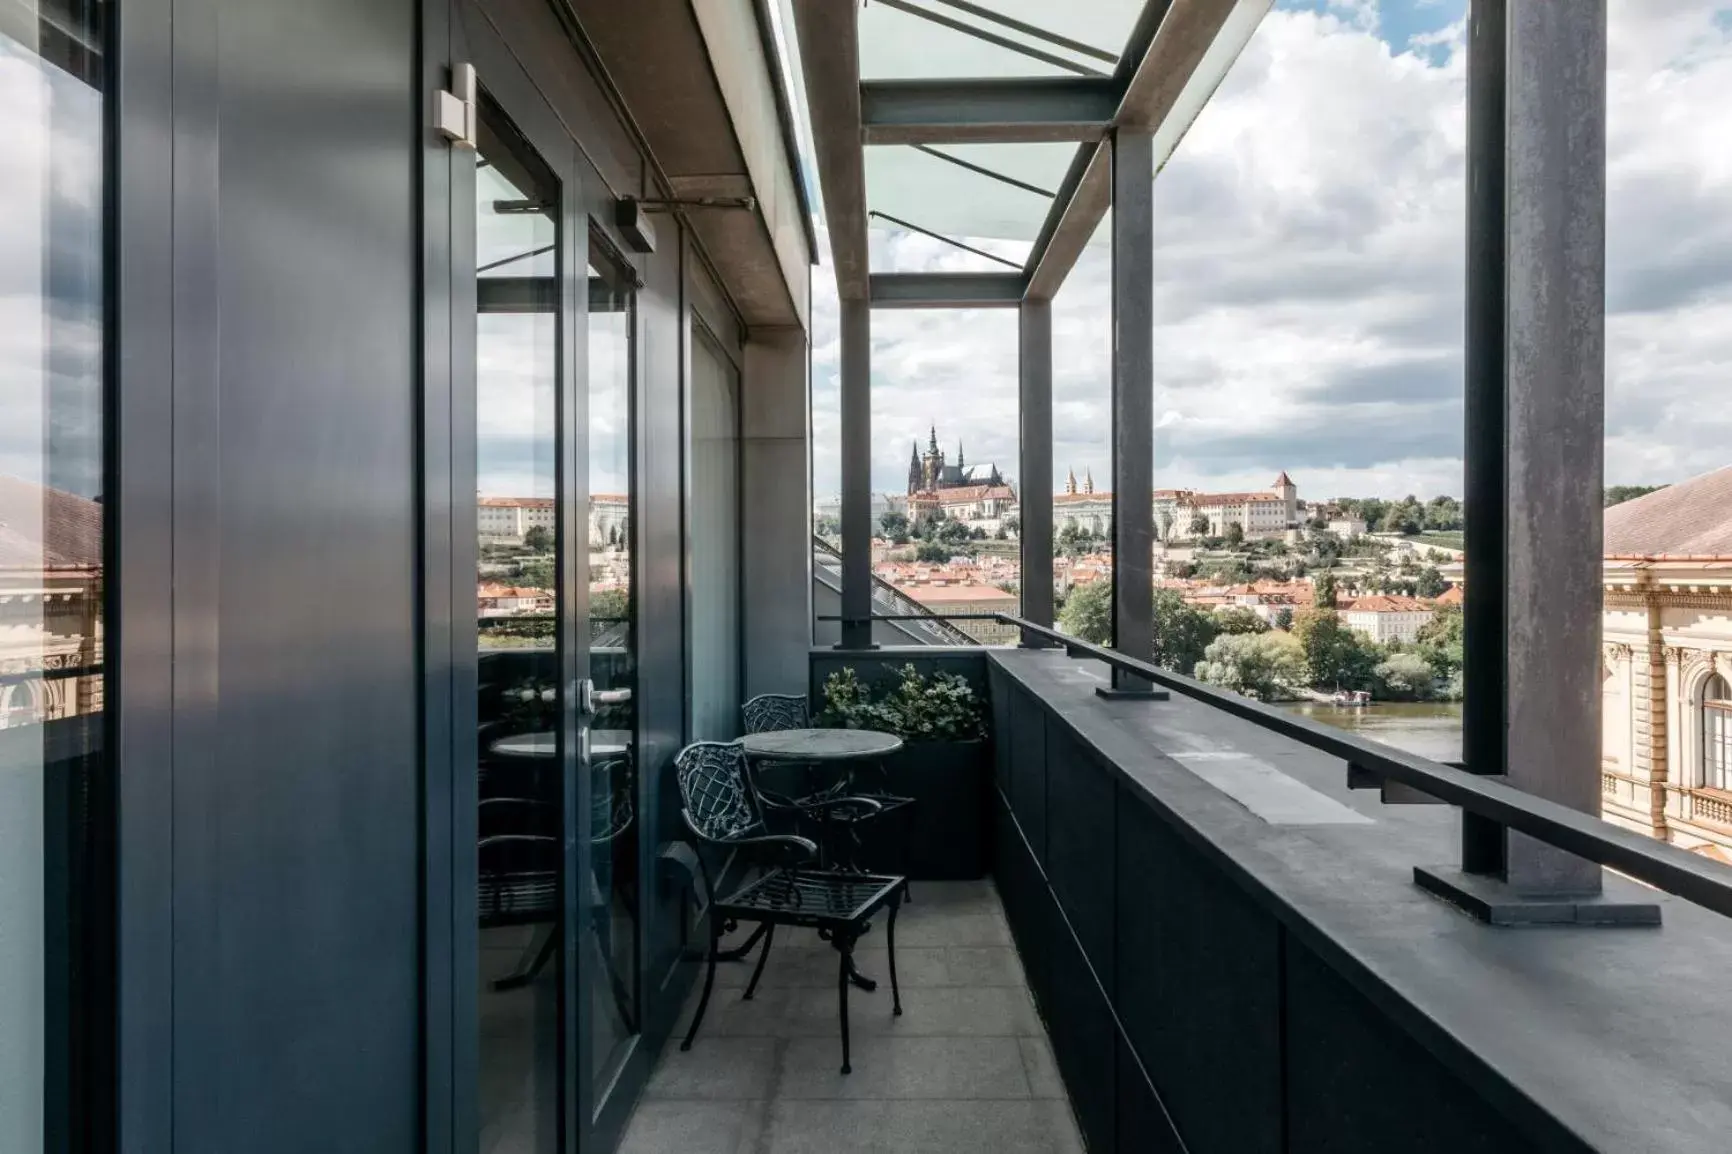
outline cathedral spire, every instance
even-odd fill
[[[959,470],[963,469],[965,465],[964,453],[962,440],[959,437],[958,450],[957,466]]]
[[[1077,483],[1074,473],[1074,467],[1068,469],[1065,490],[1066,494],[1072,495],[1076,494],[1078,490]]]
[[[1094,483],[1092,479],[1092,467],[1085,469],[1085,478],[1084,493],[1091,494],[1095,493]]]
[[[938,453],[938,447],[936,439],[936,431],[935,425],[930,427],[929,434],[929,452],[935,455]]]

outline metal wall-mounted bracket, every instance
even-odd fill
[[[477,90],[476,73],[472,64],[453,64],[450,89],[435,93],[434,124],[437,131],[456,148],[474,150],[477,146]]]
[[[731,209],[751,211],[756,209],[757,202],[754,196],[699,196],[680,198],[623,198],[646,212],[671,211],[675,209]]]

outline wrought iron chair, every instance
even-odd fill
[[[533,926],[533,935],[515,972],[492,983],[494,989],[502,991],[518,988],[530,982],[546,963],[557,937],[558,902],[561,859],[556,813],[536,799],[508,798],[482,801],[479,812],[477,912],[481,929],[511,926]]]
[[[745,733],[752,734],[807,728],[811,725],[807,697],[802,694],[761,694],[750,699],[741,707]]]
[[[532,941],[515,971],[492,982],[495,991],[515,990],[533,981],[551,960],[558,946],[556,878],[561,867],[558,800],[531,798],[486,798],[479,803],[478,820],[480,867],[479,889],[483,927],[534,922],[540,943]],[[591,794],[591,853],[602,853],[635,822],[633,765],[629,753],[598,760],[592,770],[596,785]],[[598,889],[592,872],[589,880],[592,915],[602,933],[609,914],[609,899]],[[617,997],[629,1004],[620,979],[609,970]],[[629,914],[637,908],[634,896],[622,903]]]
[[[806,696],[797,694],[761,694],[746,701],[742,707],[743,730],[747,735],[810,728],[811,720]],[[754,774],[751,782],[765,808],[798,817],[800,800],[836,797],[843,792],[843,782],[838,782],[797,799],[793,794],[767,788],[760,775]],[[778,766],[791,773],[809,775],[813,767],[805,763],[783,762]]]
[[[878,781],[862,783],[849,775],[797,796],[765,788],[761,774],[753,773],[752,783],[767,810],[789,814],[797,821],[818,816],[835,826],[840,826],[854,848],[849,857],[853,860],[860,858],[861,824],[912,804],[913,799],[890,792],[882,765],[871,767]],[[752,734],[809,728],[812,723],[807,698],[799,694],[761,694],[750,699],[741,707],[744,732]],[[814,802],[830,803],[845,796],[870,799],[873,806],[828,806],[818,814],[811,809]],[[810,778],[814,768],[808,764],[787,762],[779,765]]]
[[[746,770],[744,754],[738,743],[696,742],[682,750],[674,759],[684,822],[700,842],[739,851],[760,866],[762,874],[725,897],[718,898],[702,854],[696,855],[709,902],[710,935],[704,983],[697,1008],[680,1048],[690,1050],[712,994],[722,935],[744,922],[757,922],[764,943],[743,998],[750,1001],[762,976],[778,924],[816,928],[839,951],[838,988],[843,1074],[850,1073],[848,988],[858,978],[851,961],[854,945],[870,928],[871,916],[888,907],[887,941],[894,1014],[902,1014],[895,963],[894,928],[905,880],[901,876],[835,872],[812,867],[818,853],[816,843],[799,835],[770,833]],[[860,798],[842,798],[839,804],[858,805]]]

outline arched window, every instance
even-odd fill
[[[1709,677],[1702,691],[1702,763],[1701,782],[1704,787],[1732,792],[1732,689],[1724,676],[1716,674]]]

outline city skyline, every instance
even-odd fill
[[[1456,0],[1310,0],[1274,9],[1156,183],[1156,487],[1257,488],[1271,466],[1288,468],[1310,494],[1392,498],[1461,493],[1464,170],[1464,5]],[[1732,414],[1701,403],[1732,371],[1732,219],[1723,211],[1732,183],[1720,143],[1732,126],[1732,5],[1694,0],[1658,4],[1612,0],[1609,69],[1606,484],[1651,484],[1677,480],[1726,464]],[[873,489],[900,492],[909,442],[935,421],[964,436],[970,456],[1016,474],[1016,346],[1013,310],[962,313],[882,311],[873,314]],[[1110,219],[1054,302],[1054,491],[1069,468],[1093,468],[1098,487],[1109,488],[1108,437],[1110,267],[1104,243]],[[815,270],[813,380],[814,494],[837,491],[836,320],[830,269]],[[916,233],[873,231],[874,267],[960,271],[981,261]],[[970,236],[967,243],[1017,260],[1027,242]]]

